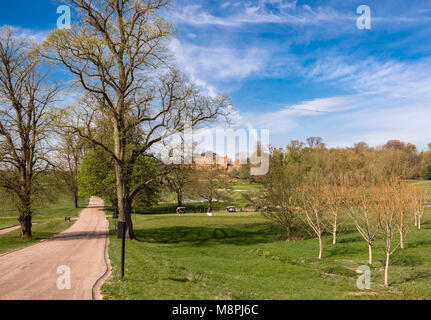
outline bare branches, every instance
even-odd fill
[[[47,154],[45,142],[50,125],[49,110],[58,90],[57,86],[49,84],[48,73],[41,72],[41,60],[31,49],[29,43],[17,35],[13,29],[7,27],[0,29],[0,159],[2,167],[0,173],[3,187],[13,191],[19,200],[18,207],[20,212],[21,232],[21,237],[31,237],[31,198],[34,191],[34,179],[37,174],[45,170],[51,163]]]
[[[361,184],[357,186],[351,186],[344,200],[344,204],[348,211],[348,213],[354,223],[357,230],[365,241],[367,242],[369,250],[369,264],[373,264],[373,256],[372,251],[374,242],[377,236],[377,226],[374,214],[370,207],[374,200],[370,197],[369,190],[366,185]]]
[[[323,191],[323,187],[317,183],[311,183],[311,184],[304,186],[301,191],[301,202],[302,218],[305,222],[312,230],[317,237],[319,241],[319,255],[318,257],[320,261],[323,256],[323,246],[322,237],[324,233],[327,229],[327,225],[325,220],[325,216],[327,212],[327,200]]]
[[[131,188],[131,174],[139,158],[167,137],[182,130],[189,121],[193,127],[213,121],[225,115],[229,105],[227,97],[208,98],[201,96],[180,72],[169,66],[169,53],[166,49],[166,43],[173,31],[173,25],[159,16],[159,11],[169,3],[165,0],[132,0],[128,1],[114,0],[105,1],[97,0],[65,0],[78,11],[82,25],[76,25],[70,30],[57,30],[52,32],[40,50],[43,56],[54,63],[63,65],[75,78],[75,82],[86,91],[86,100],[84,116],[78,116],[80,124],[71,125],[71,129],[82,138],[94,145],[103,148],[115,161],[120,219],[127,222],[129,232],[132,226],[128,206],[135,193]],[[112,123],[113,133],[113,142],[111,146],[94,137],[92,132],[96,114],[99,119],[107,119]]]

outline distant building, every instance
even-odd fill
[[[196,169],[200,169],[215,168],[219,170],[231,170],[231,169],[240,167],[240,161],[238,160],[237,159],[234,163],[231,158],[227,156],[227,155],[223,157],[219,156],[215,153],[213,153],[211,157],[211,155],[203,155],[195,160],[195,167]]]

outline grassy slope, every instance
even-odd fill
[[[360,292],[356,287],[357,275],[355,271],[358,267],[367,263],[368,250],[365,243],[356,231],[351,229],[339,237],[340,244],[332,246],[330,237],[325,238],[324,260],[320,262],[316,259],[318,248],[316,239],[287,243],[280,238],[280,230],[257,214],[217,214],[213,217],[195,214],[181,216],[167,215],[138,216],[136,226],[137,236],[142,242],[127,242],[127,274],[124,280],[119,279],[120,241],[111,236],[110,256],[113,264],[113,276],[102,288],[107,299],[394,299],[431,299],[431,260],[431,212],[427,210],[422,231],[414,231],[409,234],[407,247],[404,252],[398,251],[393,257],[390,272],[392,287],[387,289],[382,288],[384,255],[383,244],[378,243],[374,253],[375,263],[372,269],[372,291]]]
[[[88,199],[80,199],[80,208],[77,209],[73,208],[72,201],[65,196],[61,195],[59,199],[53,203],[47,204],[43,209],[39,208],[35,209],[35,213],[33,218],[33,222],[38,224],[33,225],[33,233],[34,239],[30,241],[23,241],[18,239],[19,234],[19,230],[8,233],[4,235],[0,235],[0,254],[15,250],[25,246],[30,245],[42,240],[53,236],[65,230],[71,226],[71,224],[64,222],[64,217],[77,217],[82,209],[88,205]],[[3,211],[0,215],[0,228],[4,228],[17,225],[17,213],[13,211]]]
[[[250,192],[255,193],[259,191],[262,186],[258,184],[251,184],[240,182],[236,183],[229,183],[226,192],[230,197],[229,201],[223,201],[213,204],[213,212],[225,211],[227,206],[234,206],[240,208],[251,204],[251,202],[244,197],[245,194]],[[175,213],[177,206],[175,193],[166,193],[162,195],[165,202],[161,202],[158,206],[137,213],[160,214]],[[189,203],[183,203],[188,212],[199,212],[203,213],[207,212],[208,205],[204,203],[203,204]]]

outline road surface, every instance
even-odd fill
[[[103,209],[104,204],[102,199],[94,197],[90,201],[89,207],[82,211],[79,219],[71,228],[48,240],[12,253],[0,256],[0,300],[90,300],[100,297],[97,292],[102,280],[106,277],[109,270],[107,255],[108,231],[108,224]],[[67,276],[70,270],[70,277]]]

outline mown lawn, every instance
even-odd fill
[[[311,239],[288,243],[283,240],[281,230],[257,214],[244,213],[231,215],[223,213],[210,217],[201,214],[177,215],[158,215],[138,216],[135,230],[140,241],[127,241],[126,279],[119,278],[120,262],[120,242],[111,231],[110,257],[113,265],[113,274],[103,287],[105,299],[197,299],[362,299],[431,299],[431,212],[427,211],[424,221],[423,230],[410,233],[406,250],[394,254],[390,271],[391,289],[382,288],[384,259],[383,244],[379,242],[374,252],[375,262],[372,268],[372,290],[361,292],[356,286],[358,267],[367,264],[368,251],[366,245],[357,232],[350,227],[339,238],[339,243],[333,247],[330,237],[325,238],[324,259],[320,263],[317,258],[318,250],[317,240]]]
[[[36,208],[33,218],[33,222],[34,224],[32,229],[34,238],[31,240],[19,240],[19,230],[13,231],[4,235],[0,235],[0,255],[29,245],[30,245],[51,237],[65,230],[71,226],[71,224],[64,221],[64,217],[78,217],[80,211],[88,205],[89,199],[85,198],[80,199],[78,210],[73,207],[72,201],[67,197],[61,194],[60,194],[58,199],[52,203],[48,203],[42,207]],[[6,210],[0,207],[0,229],[15,226],[19,224],[17,220],[19,214],[15,211],[10,209]]]
[[[228,206],[233,206],[237,208],[244,208],[248,206],[253,206],[252,202],[248,199],[247,194],[255,194],[262,189],[262,184],[250,183],[239,180],[235,182],[228,183],[225,188],[226,199],[220,201],[212,204],[212,210],[215,212],[225,211]],[[171,214],[176,212],[177,204],[176,194],[171,192],[167,193],[163,193],[162,196],[163,200],[158,205],[151,208],[135,211],[139,214]],[[187,212],[192,213],[206,213],[208,208],[208,203],[191,203],[184,200],[183,206],[187,208]],[[200,200],[199,198],[194,200]]]

